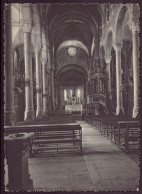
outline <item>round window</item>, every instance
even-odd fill
[[[76,53],[77,52],[75,47],[70,47],[69,46],[68,51],[69,56],[74,56]]]

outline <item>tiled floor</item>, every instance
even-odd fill
[[[121,191],[136,190],[138,187],[139,175],[139,171],[138,164],[127,155],[120,150],[117,146],[111,143],[109,139],[100,135],[98,131],[91,127],[86,123],[82,121],[78,121],[82,125],[83,135],[83,155],[75,154],[66,154],[64,155],[59,153],[49,156],[43,156],[39,158],[29,158],[29,168],[31,176],[33,180],[34,188],[35,191],[83,191]]]

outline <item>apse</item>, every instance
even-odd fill
[[[81,73],[77,71],[73,70],[69,70],[69,71],[64,72],[60,79],[60,100],[62,109],[64,109],[67,104],[72,104],[73,100],[74,97],[76,101],[76,104],[83,104],[84,100],[85,86],[85,81]]]
[[[84,80],[81,73],[78,72],[73,70],[71,70],[66,72],[62,75],[61,80],[61,84],[65,86],[74,86],[83,85],[84,84]]]

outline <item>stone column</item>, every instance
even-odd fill
[[[100,77],[100,85],[99,83],[100,87],[100,92],[102,95],[102,79]]]
[[[30,121],[34,119],[33,101],[33,88],[32,71],[32,61],[31,44],[31,37],[32,27],[31,22],[26,21],[28,22],[23,23],[24,41],[24,50],[25,68],[25,113],[24,120],[26,121]]]
[[[116,79],[117,95],[117,104],[116,111],[116,115],[122,114],[123,113],[124,115],[124,111],[122,99],[122,93],[121,89],[122,83],[121,68],[121,46],[120,44],[116,44],[114,47],[116,54]]]
[[[92,92],[91,98],[92,96],[92,104],[94,101],[93,102],[94,99],[94,80],[90,81],[92,82],[91,88]]]
[[[54,80],[54,67],[52,65],[51,71],[51,75],[52,89],[52,102],[53,110],[55,110],[55,93]]]
[[[46,118],[47,118],[48,114],[47,101],[47,94],[48,96],[47,87],[48,83],[47,78],[47,58],[42,58],[42,72],[43,86],[43,117]]]
[[[100,80],[101,79],[97,78],[97,93],[100,93]]]
[[[58,109],[60,109],[60,82],[58,80],[57,91],[57,99]]]
[[[4,74],[5,79],[4,84],[4,119],[5,125],[14,125],[16,121],[16,115],[14,107],[14,87],[13,70],[13,64],[12,47],[12,38],[11,21],[11,5],[6,5],[5,8],[5,57]]]
[[[106,59],[106,65],[108,77],[108,92],[110,100],[112,99],[112,94],[111,81],[111,66],[110,68],[111,57],[110,59]]]
[[[13,56],[14,57],[14,71],[16,71],[17,72],[18,71],[18,56],[16,51],[15,50]],[[14,72],[15,73],[15,72]]]
[[[140,77],[139,72],[139,24],[133,22],[132,29],[132,37],[133,49],[132,53],[133,59],[133,74],[134,90],[134,102],[133,113],[132,117],[135,118],[136,118],[139,112],[139,78],[140,80],[139,75]]]
[[[59,98],[58,94],[59,90],[59,83],[56,79],[57,84],[56,82],[56,107],[58,110],[59,106]]]
[[[42,112],[43,114],[42,109],[42,86],[41,71],[41,45],[35,45],[34,47],[35,51],[36,65],[36,91],[37,105],[36,116],[38,119],[42,118]]]

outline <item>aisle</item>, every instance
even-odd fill
[[[91,127],[83,121],[77,121],[82,125],[83,137],[83,155],[78,155],[74,154],[68,155],[56,154],[50,157],[32,158],[29,159],[29,166],[31,177],[34,183],[34,190],[37,191],[86,191],[121,191],[136,190],[138,185],[139,175],[139,171],[138,164],[135,162],[124,153],[115,145],[111,143],[108,139],[100,135],[98,131]]]

